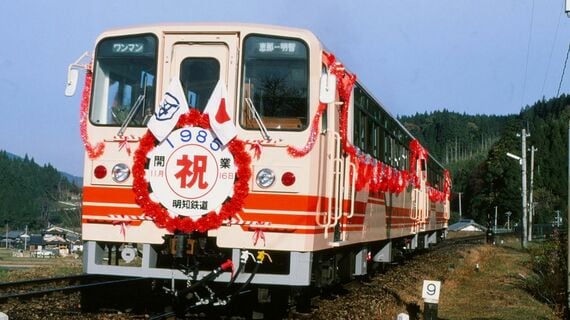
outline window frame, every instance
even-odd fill
[[[310,128],[311,102],[311,50],[309,45],[303,38],[278,35],[274,34],[256,33],[248,33],[241,41],[241,51],[240,72],[239,83],[240,87],[239,98],[238,123],[241,129],[249,131],[258,131],[260,128],[246,126],[244,118],[244,110],[250,107],[246,106],[244,94],[245,89],[246,55],[246,41],[252,37],[270,38],[282,40],[292,40],[302,44],[305,48],[306,52],[306,73],[305,77],[306,89],[306,105],[305,124],[300,128],[287,128],[279,129],[271,127],[266,127],[267,131],[278,132],[301,132]],[[262,121],[264,116],[260,115],[262,119]]]
[[[88,118],[91,125],[102,127],[114,128],[121,127],[122,124],[116,123],[98,123],[93,121],[93,117],[95,98],[95,86],[98,80],[100,73],[96,71],[100,63],[99,64],[99,59],[101,47],[106,41],[114,39],[143,38],[150,37],[154,43],[154,49],[152,52],[152,56],[154,60],[154,79],[153,92],[149,93],[152,99],[151,104],[152,102],[153,107],[156,103],[157,84],[159,71],[158,64],[160,41],[156,34],[146,32],[144,33],[123,35],[117,36],[111,36],[103,38],[97,42],[94,53],[93,64],[93,70],[90,94],[89,107],[89,114]],[[128,127],[139,128],[144,128],[147,124],[143,121],[141,125],[133,125],[131,122]],[[109,98],[108,96],[101,99],[103,103],[108,103],[105,101]],[[109,86],[103,90],[108,90]],[[107,104],[104,108],[108,108]],[[154,113],[154,106],[152,110]]]

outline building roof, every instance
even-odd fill
[[[28,243],[28,245],[45,245],[45,242],[42,235],[35,235],[31,234]]]
[[[62,234],[69,235],[75,235],[79,236],[79,233],[76,232],[71,230],[60,227],[54,226],[51,227],[45,230],[45,234],[49,234],[62,235]]]
[[[9,231],[7,235],[7,238],[11,239],[15,239],[21,236],[21,235],[25,233],[23,231],[14,230],[10,231]],[[5,233],[4,233],[2,233],[5,239],[6,235]]]
[[[462,219],[458,221],[458,222],[451,225],[448,228],[449,231],[486,231],[487,228],[475,222],[471,219]]]

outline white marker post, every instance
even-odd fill
[[[437,320],[437,315],[439,296],[440,294],[441,282],[439,281],[424,280],[423,285],[422,293],[422,297],[424,300],[424,320]]]

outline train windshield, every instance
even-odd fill
[[[96,125],[119,126],[145,126],[154,110],[154,101],[156,86],[156,75],[157,63],[156,59],[157,41],[153,35],[138,35],[125,37],[108,38],[101,41],[96,48],[93,83],[92,104],[90,115],[91,122]]]
[[[256,129],[263,127],[269,130],[304,130],[307,126],[308,112],[309,108],[308,101],[308,51],[307,46],[304,42],[295,39],[255,35],[247,37],[244,41],[244,48],[242,88],[242,101],[240,121],[242,127],[249,129]]]

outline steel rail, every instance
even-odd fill
[[[48,278],[41,278],[37,279],[23,280],[8,282],[0,282],[0,288],[8,287],[12,287],[25,285],[45,283],[66,280],[71,280],[92,277],[92,275],[83,274],[79,274],[77,275],[63,276]]]
[[[147,279],[148,278],[135,277],[137,278],[131,278],[98,282],[86,284],[75,285],[63,287],[46,289],[39,290],[20,293],[9,294],[0,296],[0,301],[4,301],[11,298],[26,298],[41,295],[58,292],[78,291],[82,289],[90,288],[99,286],[103,286],[116,284],[123,283],[139,281]],[[33,283],[33,280],[30,280],[30,283]]]

